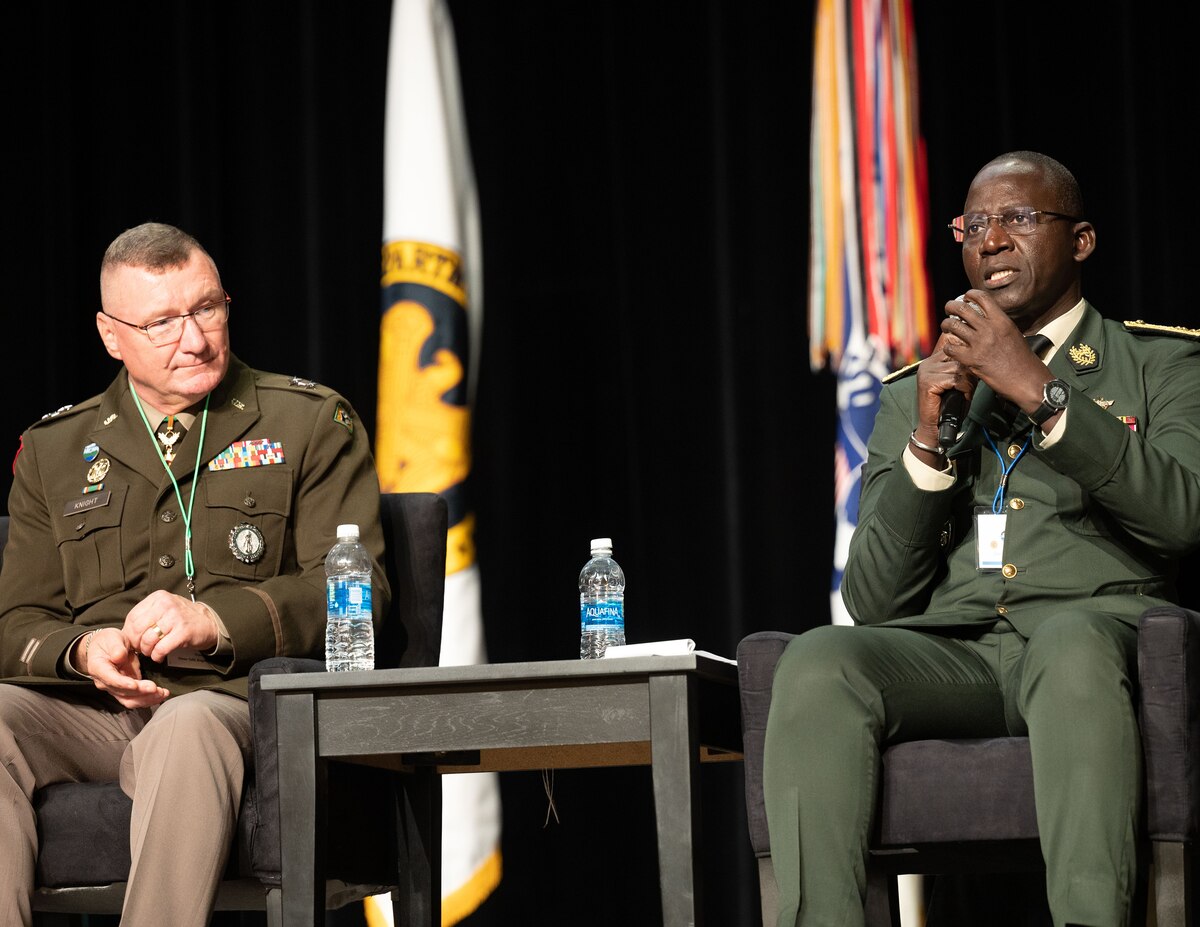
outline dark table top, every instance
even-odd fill
[[[586,682],[598,677],[639,677],[675,673],[693,673],[702,678],[737,686],[737,669],[735,665],[695,653],[678,655],[625,657],[593,660],[569,660],[367,670],[332,673],[303,673],[268,675],[261,678],[262,689],[270,691],[318,691],[328,689],[346,689],[442,685],[477,685],[534,682],[575,681]]]
[[[701,762],[741,759],[741,744],[736,665],[693,654],[319,673],[264,675],[261,687],[278,695],[311,694],[316,700],[321,756],[391,768],[433,765],[439,773],[648,764],[651,760],[650,689],[653,678],[688,676],[695,685]]]

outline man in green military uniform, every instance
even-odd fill
[[[1060,163],[1035,152],[1013,152],[987,163],[970,186],[963,215],[952,224],[971,289],[949,304],[933,355],[885,385],[864,471],[859,517],[843,582],[843,597],[858,626],[819,628],[796,637],[778,664],[766,737],[764,787],[782,925],[862,925],[866,852],[875,804],[880,749],[889,742],[926,737],[1025,735],[1030,737],[1039,830],[1047,869],[1048,897],[1055,925],[1126,925],[1136,878],[1136,838],[1141,812],[1142,770],[1134,704],[1137,617],[1144,609],[1173,599],[1177,560],[1200,542],[1200,345],[1155,327],[1104,320],[1082,297],[1080,269],[1097,242],[1074,178]],[[965,426],[938,440],[944,395],[954,389],[971,398]]]
[[[35,423],[22,437],[9,504],[10,532],[0,582],[0,814],[0,923],[29,925],[37,842],[33,790],[59,780],[118,780],[132,799],[131,866],[122,925],[205,925],[234,832],[249,741],[246,681],[252,663],[274,655],[319,656],[324,642],[324,559],[340,523],[355,522],[374,561],[374,607],[377,621],[388,606],[378,488],[367,437],[344,398],[310,381],[253,371],[229,353],[228,299],[211,258],[192,237],[170,226],[149,223],[123,233],[108,248],[101,267],[101,309],[95,321],[105,347],[124,367],[105,393]]]

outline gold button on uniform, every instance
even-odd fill
[[[1018,571],[1014,564],[1008,563],[1003,566],[1002,573],[1004,577],[1010,579],[1015,577]]]
[[[1007,449],[1007,454],[1010,459],[1014,459],[1021,453],[1021,446],[1017,444],[1010,444]]]
[[[1012,498],[1009,503],[1009,507],[1014,510],[1020,510],[1024,508],[1025,504],[1024,500],[1020,498]]]
[[[175,565],[175,558],[171,555],[165,554],[160,556],[158,560],[159,565],[164,568],[169,568]]]

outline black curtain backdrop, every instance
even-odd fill
[[[812,6],[761,2],[505,4],[451,0],[483,216],[486,307],[474,431],[474,496],[488,644],[493,661],[569,658],[577,652],[576,578],[592,536],[611,535],[627,576],[630,641],[693,637],[701,648],[732,655],[741,636],[759,629],[802,630],[829,621],[835,387],[829,374],[809,372],[806,321]],[[0,452],[15,452],[19,432],[42,414],[100,391],[116,370],[93,332],[102,249],[120,230],[152,218],[192,231],[214,255],[231,296],[234,351],[255,366],[313,378],[340,388],[372,431],[375,419],[388,2],[306,3],[18,4],[6,15],[4,236],[7,399],[0,407]],[[959,211],[973,172],[994,154],[1017,148],[1043,149],[1076,170],[1100,243],[1085,273],[1085,292],[1106,315],[1194,326],[1178,214],[1192,210],[1190,126],[1196,109],[1184,71],[1193,52],[1183,14],[1122,3],[996,6],[916,1],[922,124],[928,148],[931,222],[929,258],[937,309],[964,286],[959,257],[944,224]],[[471,924],[656,924],[660,920],[648,770],[560,771],[555,786],[560,823],[544,826],[546,802],[537,773],[503,777],[505,880]],[[704,770],[707,923],[752,924],[758,892],[742,811],[740,765]],[[12,479],[0,466],[0,500]]]

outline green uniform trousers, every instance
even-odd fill
[[[1046,865],[1049,904],[1056,926],[1124,927],[1136,881],[1136,839],[1142,799],[1141,747],[1132,697],[1136,670],[1136,628],[1090,608],[1065,611],[1043,622],[1027,640],[1003,620],[980,628],[821,627],[795,637],[777,665],[765,742],[764,789],[773,864],[780,895],[779,927],[847,927],[864,924],[866,855],[876,806],[882,748],[894,742],[940,737],[1026,736],[1030,737],[1038,827]]]

